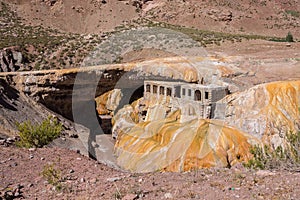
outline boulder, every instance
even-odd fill
[[[0,50],[0,72],[6,72],[17,71],[22,65],[23,57],[21,52],[17,50],[19,49],[15,47],[9,47],[11,48],[6,48],[2,50]]]

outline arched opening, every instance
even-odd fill
[[[194,97],[195,101],[201,101],[201,93],[198,89],[197,91],[196,89]]]
[[[180,86],[176,86],[175,89],[175,97],[181,98],[180,89],[182,88]]]

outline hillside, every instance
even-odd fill
[[[0,9],[0,31],[2,35],[0,39],[0,60],[6,59],[13,62],[9,57],[9,52],[13,52],[13,59],[18,61],[4,68],[5,62],[1,60],[1,71],[53,69],[80,67],[86,64],[85,60],[94,54],[100,54],[99,60],[102,64],[126,62],[174,55],[175,45],[170,54],[168,43],[174,45],[179,40],[178,48],[184,52],[182,46],[186,39],[182,38],[183,33],[192,40],[187,46],[198,44],[204,47],[217,47],[227,42],[238,43],[242,41],[254,40],[285,41],[285,37],[290,30],[296,41],[299,36],[299,5],[294,1],[259,2],[253,1],[241,1],[237,4],[233,1],[147,1],[105,1],[54,0],[50,1],[35,1],[17,0],[11,1],[1,0]],[[149,49],[143,45],[152,42],[152,35],[159,35],[158,32],[166,36],[156,38],[160,43]],[[136,31],[138,27],[155,28],[159,31],[144,31],[143,36]],[[175,37],[163,30],[166,29],[175,32]],[[103,41],[107,40],[116,44],[107,46]],[[127,35],[122,32],[126,30],[132,33]],[[119,48],[126,50],[120,53]],[[129,46],[134,49],[124,49]],[[118,34],[122,36],[122,38],[118,38]],[[112,57],[111,61],[106,59]]]
[[[93,33],[98,34],[102,32],[113,30],[116,26],[125,25],[136,19],[141,17],[162,22],[201,29],[219,31],[231,33],[240,33],[255,34],[273,36],[285,36],[289,30],[298,37],[300,24],[300,8],[297,0],[284,0],[268,1],[262,0],[258,1],[248,0],[237,1],[231,0],[227,1],[221,0],[212,1],[180,0],[169,1],[165,0],[161,1],[157,0],[150,1],[128,0],[123,1],[115,0],[100,1],[94,0],[89,1],[71,0],[38,1],[22,0],[15,0],[13,1],[6,1],[12,4],[18,15],[23,18],[26,24],[41,25],[69,32],[90,34]]]

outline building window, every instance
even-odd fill
[[[164,95],[164,90],[165,90],[163,86],[160,86],[159,93],[160,95]]]
[[[208,99],[209,97],[209,93],[207,92],[205,92],[205,99]]]
[[[157,89],[158,89],[157,85],[153,85],[153,93],[156,94],[157,94]]]
[[[182,96],[185,96],[186,94],[186,89],[184,87],[182,90]]]
[[[167,96],[172,96],[172,89],[171,88],[167,88]]]
[[[181,97],[180,93],[180,89],[181,87],[180,86],[176,86],[175,89],[175,97],[181,98],[179,97]]]
[[[195,91],[195,97],[194,95],[195,101],[201,101],[201,92],[198,90]]]
[[[191,89],[188,89],[188,96],[191,96]]]
[[[150,85],[148,83],[146,86],[146,92],[150,92]]]

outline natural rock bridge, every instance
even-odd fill
[[[68,119],[76,122],[76,124],[81,124],[90,129],[90,133],[85,129],[79,136],[85,146],[94,157],[108,163],[114,162],[112,158],[113,145],[98,135],[103,130],[99,130],[99,119],[95,109],[94,98],[103,94],[116,88],[121,89],[123,95],[119,105],[119,108],[143,96],[145,80],[172,80],[174,81],[178,80],[195,83],[200,82],[207,84],[214,82],[221,81],[224,76],[224,63],[220,62],[214,58],[202,58],[198,57],[192,58],[173,57],[135,63],[131,63],[108,65],[85,67],[72,69],[16,72],[6,72],[0,73],[0,79],[7,83],[14,88],[25,98],[31,99],[32,103],[40,103],[44,105],[49,109],[63,116]],[[26,114],[33,108],[29,105],[27,110],[20,114],[22,115]],[[235,69],[230,68],[226,73],[227,77],[229,70],[233,74],[237,73]],[[32,115],[44,112],[43,109],[37,109]],[[19,109],[22,109],[22,103],[28,100],[20,101]],[[12,122],[17,120],[13,119],[16,113],[12,113]],[[34,118],[41,118],[41,116],[37,115]],[[67,146],[72,148],[71,143]],[[81,129],[76,128],[75,132]],[[4,113],[4,119],[6,114]],[[109,144],[109,146],[104,145]]]
[[[43,104],[50,109],[64,116],[69,119],[73,120],[72,111],[78,109],[82,106],[81,102],[89,101],[102,94],[115,88],[121,88],[124,94],[128,94],[131,96],[124,96],[121,105],[123,105],[143,96],[143,89],[144,80],[183,80],[189,82],[196,82],[205,80],[207,84],[211,82],[211,77],[216,76],[219,80],[222,76],[222,68],[214,64],[200,68],[194,66],[197,61],[200,66],[204,58],[193,58],[192,63],[185,58],[176,57],[172,58],[159,59],[138,63],[131,63],[85,67],[80,68],[57,70],[30,71],[18,72],[10,72],[0,73],[0,78],[4,78],[20,92],[22,92],[33,98],[38,102]],[[212,58],[211,62],[216,62]]]

